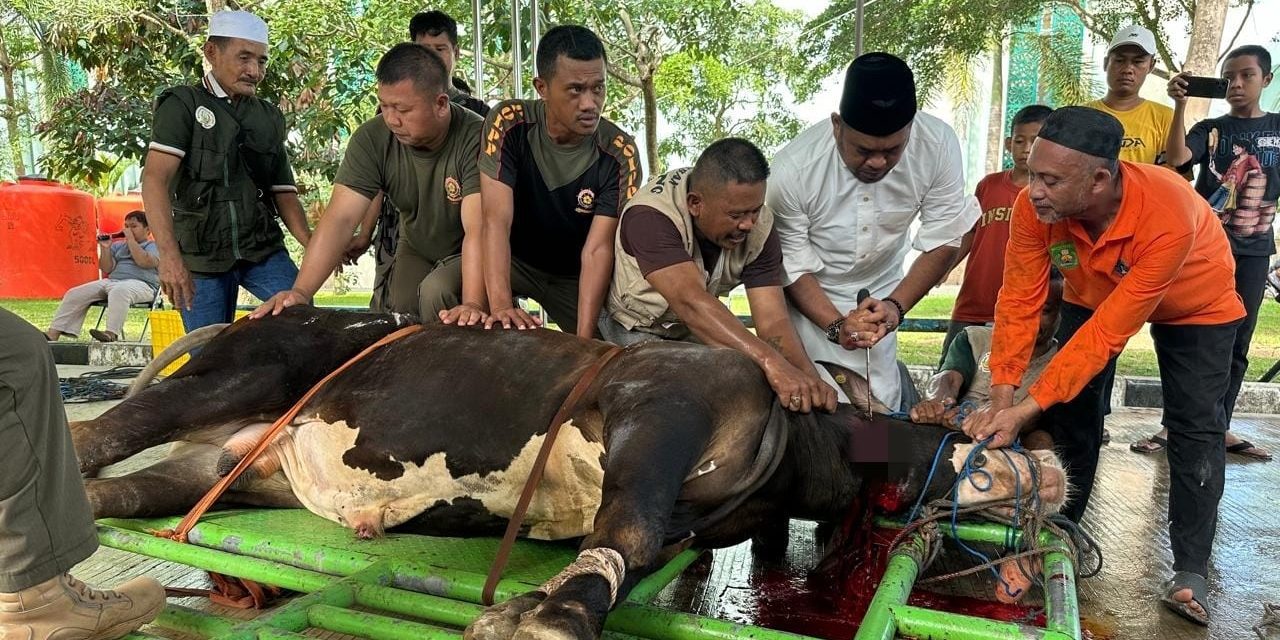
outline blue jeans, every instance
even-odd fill
[[[259,263],[239,262],[229,271],[219,274],[191,273],[196,293],[190,310],[180,309],[185,331],[190,332],[200,327],[233,321],[238,289],[242,286],[259,299],[265,301],[277,293],[291,288],[299,272],[285,249],[281,249]]]

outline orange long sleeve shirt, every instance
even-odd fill
[[[1015,201],[1002,286],[996,306],[993,346],[989,362],[993,383],[1018,385],[1028,364],[1039,325],[1039,312],[1047,294],[1049,266],[1056,265],[1065,277],[1064,300],[1096,311],[1061,349],[1028,392],[1042,409],[1073,399],[1146,322],[1182,325],[1219,325],[1242,319],[1246,313],[1234,286],[1234,261],[1224,230],[1205,202],[1182,177],[1162,167],[1121,162],[1122,201],[1112,224],[1094,241],[1075,219],[1049,225],[1038,221],[1025,188]]]

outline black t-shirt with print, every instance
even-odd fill
[[[1196,189],[1206,199],[1223,220],[1234,255],[1267,256],[1275,253],[1273,224],[1277,200],[1280,195],[1280,113],[1268,113],[1258,118],[1241,118],[1226,116],[1204,120],[1193,126],[1185,141],[1193,157],[1181,170],[1199,164]]]
[[[552,142],[546,130],[544,103],[540,100],[509,100],[496,105],[486,118],[479,162],[479,171],[512,187],[514,207],[510,239],[512,257],[555,276],[578,277],[581,267],[580,255],[595,216],[618,217],[626,201],[641,184],[641,171],[634,138],[602,117],[594,135],[573,146],[561,146]]]

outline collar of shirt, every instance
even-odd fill
[[[229,95],[221,86],[211,72],[203,77],[203,87],[215,96],[215,97],[223,99],[230,99]]]

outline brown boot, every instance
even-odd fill
[[[135,578],[112,590],[92,589],[69,574],[65,574],[17,593],[0,593],[0,640],[114,640],[134,631],[155,618],[165,605],[165,590],[155,579],[144,576]]]

